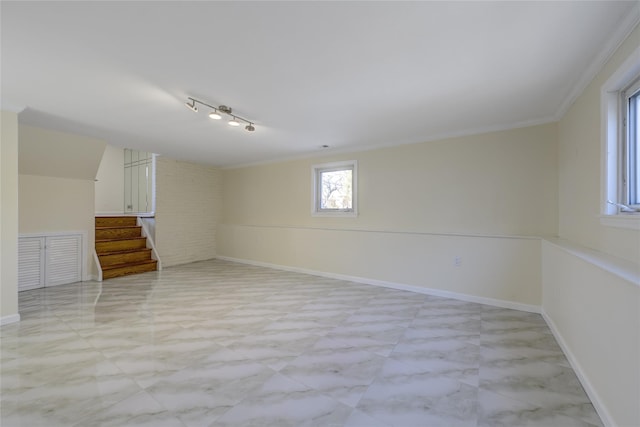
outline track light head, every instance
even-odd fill
[[[220,120],[222,117],[218,112],[218,111],[214,109],[209,115],[209,118],[216,120]]]
[[[246,125],[245,128],[247,131],[251,132],[255,131],[255,128],[251,122],[250,124]]]
[[[236,119],[234,116],[228,123],[231,127],[232,126],[236,127],[240,125],[240,124]]]

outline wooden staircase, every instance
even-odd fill
[[[107,279],[122,276],[157,270],[157,261],[151,258],[151,249],[146,247],[146,237],[142,237],[141,226],[137,226],[137,218],[132,216],[123,216],[119,217],[95,217],[95,247],[101,266],[103,279]]]

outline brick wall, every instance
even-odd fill
[[[214,258],[216,254],[216,230],[220,215],[221,199],[221,174],[218,168],[209,166],[175,160],[158,156],[156,166],[156,245],[164,267]]]

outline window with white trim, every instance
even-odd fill
[[[312,215],[317,216],[357,216],[357,161],[350,161],[320,164],[312,166]]]
[[[601,215],[600,220],[603,225],[640,230],[640,143],[639,139],[640,117],[640,47],[638,47],[607,80],[601,89],[602,170]]]

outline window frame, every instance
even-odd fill
[[[640,212],[630,212],[622,207],[628,199],[625,195],[626,188],[625,183],[627,166],[623,165],[626,159],[625,146],[627,139],[624,135],[625,128],[624,119],[627,113],[622,98],[624,92],[634,87],[640,76],[640,47],[637,47],[631,54],[610,76],[601,88],[601,186],[600,221],[602,225],[621,228],[640,230]]]
[[[358,166],[356,160],[349,160],[329,163],[317,164],[312,166],[311,212],[312,216],[325,217],[358,217],[358,205],[357,201],[358,187]],[[352,209],[322,209],[320,201],[322,193],[321,184],[321,174],[327,172],[340,171],[343,170],[352,170]]]

